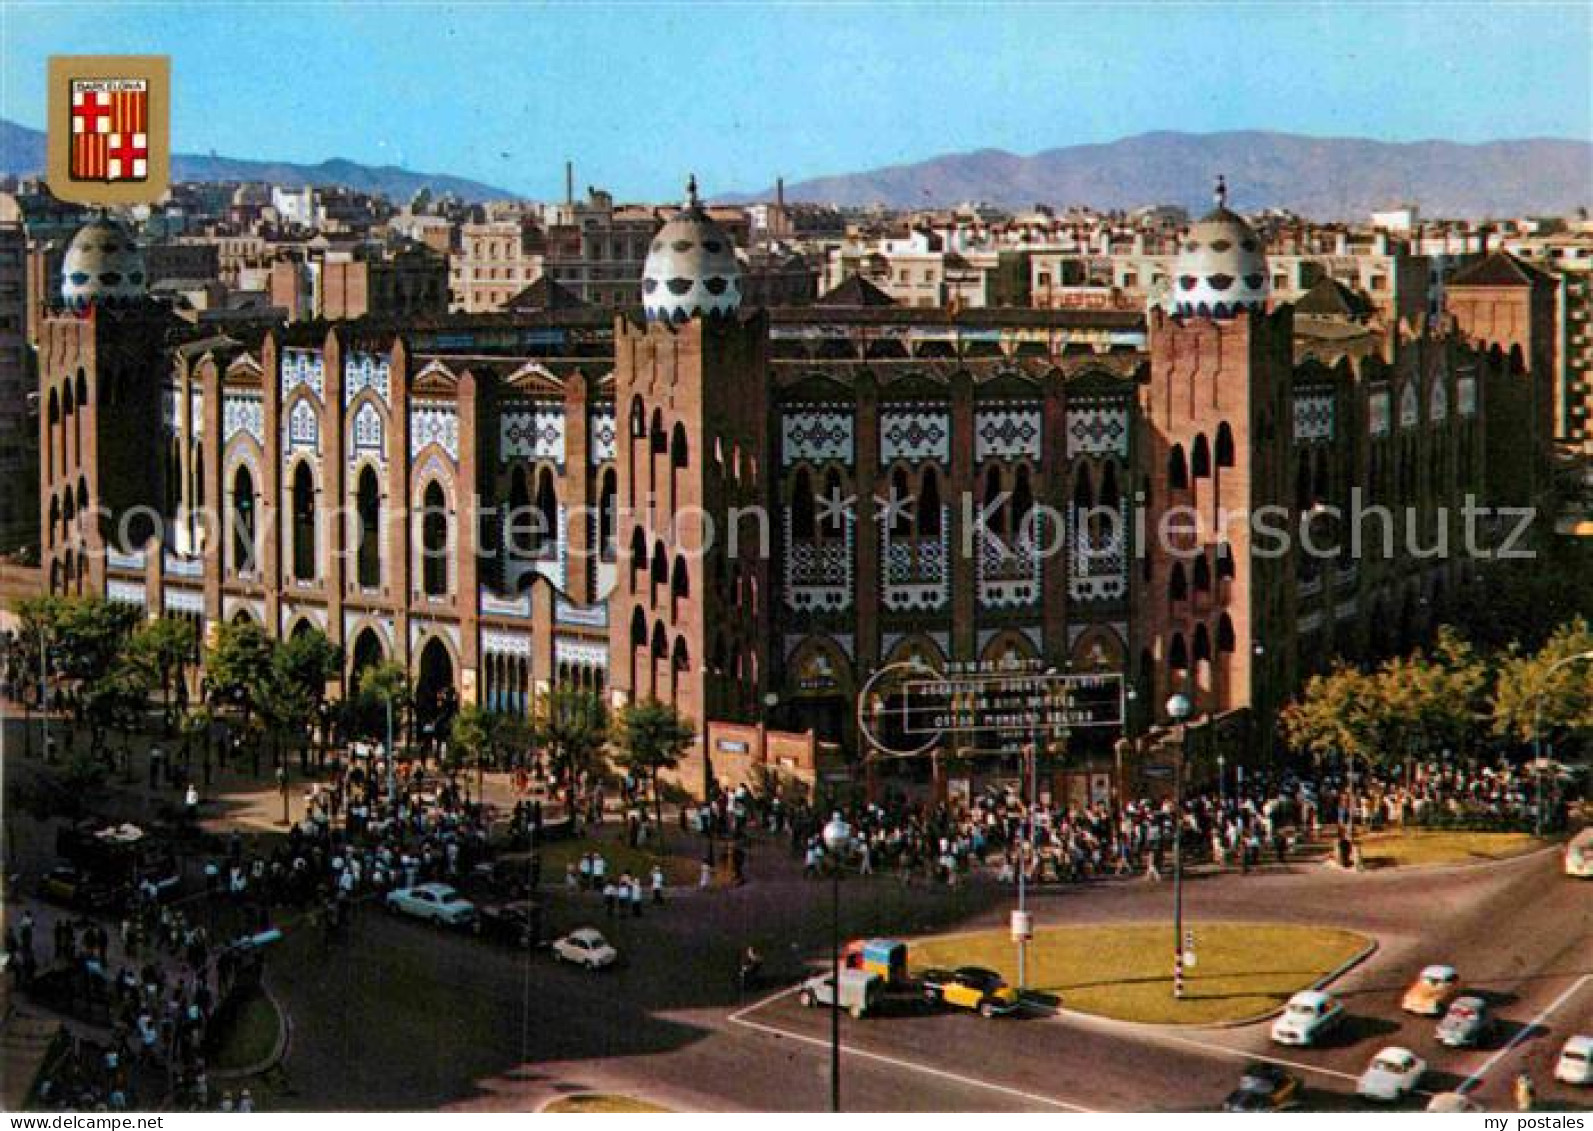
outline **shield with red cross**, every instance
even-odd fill
[[[149,83],[142,79],[76,79],[71,82],[71,118],[72,128],[70,174],[76,180],[108,182],[145,181],[149,171]]]

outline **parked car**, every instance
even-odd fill
[[[1274,1022],[1271,1031],[1271,1039],[1278,1044],[1294,1046],[1309,1046],[1341,1024],[1347,1015],[1343,1004],[1331,994],[1318,991],[1303,991],[1292,996],[1282,1012]]]
[[[1593,826],[1579,832],[1566,846],[1564,856],[1564,871],[1567,876],[1583,878],[1593,878]]]
[[[557,960],[573,963],[591,970],[604,969],[612,966],[618,961],[618,953],[596,929],[583,928],[574,931],[552,943],[552,952]]]
[[[1564,1083],[1581,1086],[1593,1085],[1593,1036],[1576,1035],[1567,1039],[1558,1058],[1554,1072],[1555,1079]]]
[[[1414,1091],[1426,1070],[1426,1063],[1409,1050],[1397,1046],[1385,1048],[1376,1055],[1357,1081],[1357,1096],[1382,1102],[1396,1102]]]
[[[45,900],[81,910],[102,910],[113,906],[125,896],[126,890],[105,882],[72,864],[57,864],[39,882],[38,895]]]
[[[534,948],[542,939],[542,915],[540,905],[530,900],[512,900],[504,902],[492,902],[479,905],[473,927],[478,935],[522,948]]]
[[[1452,1114],[1475,1113],[1485,1110],[1480,1105],[1461,1092],[1444,1092],[1433,1095],[1425,1110],[1430,1113],[1448,1113]]]
[[[1425,967],[1402,997],[1400,1006],[1404,1011],[1425,1016],[1440,1016],[1448,1003],[1458,992],[1458,973],[1452,965],[1434,964]]]
[[[976,1011],[987,1018],[1014,1012],[1020,1004],[1017,992],[996,972],[985,968],[967,966],[951,971],[933,968],[920,974],[920,985],[927,1001]]]
[[[1267,1062],[1257,1062],[1246,1067],[1235,1090],[1228,1096],[1223,1105],[1224,1112],[1278,1112],[1292,1109],[1299,1105],[1302,1091],[1300,1080],[1280,1066]]]
[[[1454,999],[1436,1029],[1435,1036],[1439,1043],[1451,1048],[1458,1048],[1474,1046],[1481,1042],[1492,1028],[1493,1018],[1487,1002],[1479,997],[1468,995]]]
[[[840,986],[839,1005],[855,1018],[861,1018],[877,1005],[885,990],[885,980],[877,974],[866,970],[844,969],[840,971]],[[798,997],[799,1003],[805,1007],[831,1006],[835,1003],[834,978],[829,971],[803,981]]]
[[[433,882],[419,885],[415,887],[394,889],[386,895],[385,906],[392,912],[404,914],[440,925],[462,927],[471,925],[476,917],[475,905],[463,897],[450,885]]]

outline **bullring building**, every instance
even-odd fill
[[[1183,236],[1169,307],[1137,311],[903,308],[855,276],[810,307],[754,309],[742,301],[737,249],[691,194],[684,209],[654,235],[644,269],[642,310],[616,314],[555,293],[506,314],[280,325],[251,336],[192,328],[145,296],[140,249],[116,223],[90,222],[68,252],[63,293],[40,338],[42,573],[52,592],[93,593],[207,626],[248,618],[283,636],[314,625],[345,648],[347,684],[376,659],[397,658],[412,671],[422,721],[465,701],[521,713],[554,686],[588,686],[616,703],[650,697],[675,703],[697,723],[720,771],[734,775],[765,759],[811,774],[813,752],[841,767],[860,753],[853,700],[868,675],[892,660],[1034,662],[1066,672],[1120,672],[1134,692],[1127,728],[1142,733],[1169,691],[1187,688],[1234,758],[1266,756],[1276,707],[1332,655],[1369,656],[1420,638],[1482,565],[1459,550],[1463,499],[1501,502],[1530,492],[1547,432],[1530,340],[1480,340],[1457,311],[1426,324],[1390,323],[1344,286],[1326,279],[1294,305],[1271,304],[1265,251],[1252,228],[1222,203]],[[1354,552],[1334,508],[1393,507],[1392,550]],[[1078,735],[1056,784],[1078,797],[1118,734]],[[1486,332],[1532,325],[1536,292],[1489,289]],[[1336,552],[1276,551],[1248,516],[1266,508],[1273,526],[1308,528]]]

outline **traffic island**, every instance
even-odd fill
[[[284,1014],[263,986],[240,995],[236,1001],[228,1005],[217,1019],[207,1046],[207,1063],[212,1075],[219,1079],[239,1079],[260,1075],[276,1065],[285,1054],[289,1030]]]
[[[1172,926],[1165,922],[1038,928],[1028,948],[1026,996],[1039,1003],[1054,1003],[1062,1009],[1122,1021],[1147,1024],[1222,1025],[1259,1019],[1281,1008],[1293,993],[1312,987],[1371,952],[1376,944],[1367,936],[1334,928],[1274,924],[1193,922],[1185,926],[1193,935],[1195,963],[1185,966],[1183,999],[1172,997]],[[911,961],[914,968],[976,966],[994,969],[1016,983],[1016,945],[1005,930],[927,938],[911,944]]]
[[[1554,841],[1522,832],[1407,829],[1366,834],[1360,841],[1361,856],[1365,867],[1372,869],[1486,863],[1518,857],[1552,845]]]
[[[625,1095],[598,1093],[584,1093],[563,1097],[552,1101],[542,1108],[541,1112],[547,1114],[635,1114],[670,1113],[670,1109]]]

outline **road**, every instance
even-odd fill
[[[860,1021],[843,1018],[843,1104],[864,1110],[1208,1110],[1218,1106],[1248,1059],[1277,1059],[1302,1075],[1311,1109],[1355,1108],[1354,1080],[1377,1048],[1406,1045],[1433,1065],[1424,1093],[1467,1087],[1488,1108],[1508,1107],[1511,1079],[1524,1067],[1533,1073],[1545,1106],[1586,1107],[1592,1096],[1553,1082],[1549,1070],[1565,1035],[1593,1027],[1593,890],[1561,876],[1553,853],[1494,866],[1356,876],[1321,869],[1200,879],[1187,886],[1187,914],[1198,937],[1200,919],[1328,921],[1376,936],[1380,949],[1337,984],[1353,1020],[1322,1049],[1284,1050],[1268,1042],[1266,1026],[1194,1031],[1129,1027],[1069,1015],[998,1020],[910,1009]],[[778,878],[735,892],[685,898],[639,921],[601,922],[630,960],[622,970],[596,975],[365,911],[350,942],[322,954],[285,953],[274,966],[273,985],[301,1021],[288,1067],[301,1105],[319,1107],[526,1107],[570,1089],[599,1087],[639,1093],[679,1107],[710,1110],[821,1110],[828,1106],[828,1015],[804,1010],[776,987],[766,999],[738,1004],[730,985],[737,928],[775,934],[824,909],[823,886]],[[1504,1020],[1498,1038],[1482,1050],[1448,1051],[1432,1040],[1433,1021],[1401,1013],[1397,997],[1416,970],[1434,960],[1456,964],[1466,987],[1488,995]],[[996,925],[1005,908],[971,893],[901,892],[893,881],[849,881],[843,898],[868,909],[857,933],[902,917]],[[1166,914],[1169,888],[1136,882],[1043,893],[1036,902],[1041,922],[1143,921]],[[810,940],[783,961],[782,980],[794,983],[802,955],[823,950]],[[321,944],[300,937],[289,947],[307,949]]]

